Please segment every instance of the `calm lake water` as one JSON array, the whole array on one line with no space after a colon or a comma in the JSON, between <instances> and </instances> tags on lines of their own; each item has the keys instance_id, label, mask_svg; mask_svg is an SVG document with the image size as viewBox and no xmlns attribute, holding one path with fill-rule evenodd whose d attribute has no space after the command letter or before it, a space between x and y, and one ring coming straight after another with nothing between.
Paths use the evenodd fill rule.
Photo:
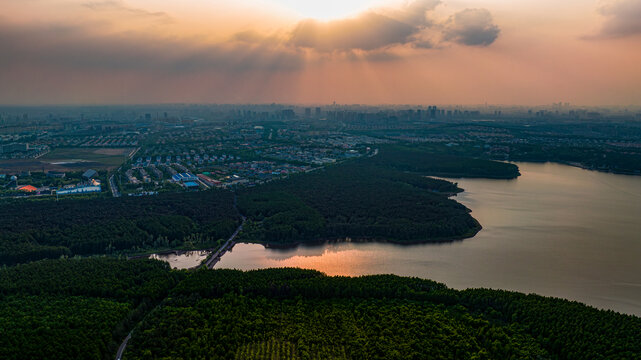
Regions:
<instances>
[{"instance_id":1,"label":"calm lake water","mask_svg":"<svg viewBox=\"0 0 641 360\"><path fill-rule=\"evenodd\" d=\"M268 249L256 244L238 244L217 263L216 268L255 269L273 267L298 267L316 269L331 275L358 275L387 273L433 279L458 289L483 287L533 293L576 300L598 307L641 316L641 177L600 173L557 164L520 163L521 177L515 180L453 179L466 191L455 199L469 207L485 229L473 238L447 244L426 244L406 246L383 243L338 243L299 247L292 249Z\"/></svg>"},{"instance_id":2,"label":"calm lake water","mask_svg":"<svg viewBox=\"0 0 641 360\"><path fill-rule=\"evenodd\" d=\"M174 253L158 254L152 254L149 258L161 260L168 262L172 268L177 269L189 269L194 268L198 266L206 259L210 252L206 250L200 250L196 251L190 251Z\"/></svg>"}]
</instances>

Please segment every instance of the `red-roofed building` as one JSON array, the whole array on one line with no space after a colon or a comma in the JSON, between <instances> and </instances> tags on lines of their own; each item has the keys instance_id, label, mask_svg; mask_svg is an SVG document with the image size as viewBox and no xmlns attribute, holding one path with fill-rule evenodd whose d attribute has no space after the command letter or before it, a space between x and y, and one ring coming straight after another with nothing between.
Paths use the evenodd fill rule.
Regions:
<instances>
[{"instance_id":1,"label":"red-roofed building","mask_svg":"<svg viewBox=\"0 0 641 360\"><path fill-rule=\"evenodd\" d=\"M18 190L25 192L29 192L29 193L38 191L37 190L37 188L31 185L26 185L18 188Z\"/></svg>"},{"instance_id":2,"label":"red-roofed building","mask_svg":"<svg viewBox=\"0 0 641 360\"><path fill-rule=\"evenodd\" d=\"M220 181L216 180L213 179L203 174L198 174L197 177L204 183L209 186L218 186L222 183Z\"/></svg>"}]
</instances>

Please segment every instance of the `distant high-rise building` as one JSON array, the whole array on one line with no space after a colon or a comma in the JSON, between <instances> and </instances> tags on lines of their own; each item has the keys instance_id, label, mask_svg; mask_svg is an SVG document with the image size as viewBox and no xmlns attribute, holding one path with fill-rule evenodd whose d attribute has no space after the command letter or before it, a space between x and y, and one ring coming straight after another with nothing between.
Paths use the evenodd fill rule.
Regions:
<instances>
[{"instance_id":1,"label":"distant high-rise building","mask_svg":"<svg viewBox=\"0 0 641 360\"><path fill-rule=\"evenodd\" d=\"M295 114L294 110L290 109L285 109L281 111L281 115L283 119L291 119L295 118Z\"/></svg>"},{"instance_id":2,"label":"distant high-rise building","mask_svg":"<svg viewBox=\"0 0 641 360\"><path fill-rule=\"evenodd\" d=\"M321 109L320 107L316 107L315 109L315 113L316 117L320 117L321 115Z\"/></svg>"},{"instance_id":3,"label":"distant high-rise building","mask_svg":"<svg viewBox=\"0 0 641 360\"><path fill-rule=\"evenodd\" d=\"M305 115L307 118L311 117L311 108L305 108Z\"/></svg>"},{"instance_id":4,"label":"distant high-rise building","mask_svg":"<svg viewBox=\"0 0 641 360\"><path fill-rule=\"evenodd\" d=\"M150 121L151 119L151 115L150 113L146 113L145 115L145 119L146 121Z\"/></svg>"},{"instance_id":5,"label":"distant high-rise building","mask_svg":"<svg viewBox=\"0 0 641 360\"><path fill-rule=\"evenodd\" d=\"M437 112L437 107L435 106L431 106L427 109L429 110L430 118L432 119L436 118Z\"/></svg>"}]
</instances>

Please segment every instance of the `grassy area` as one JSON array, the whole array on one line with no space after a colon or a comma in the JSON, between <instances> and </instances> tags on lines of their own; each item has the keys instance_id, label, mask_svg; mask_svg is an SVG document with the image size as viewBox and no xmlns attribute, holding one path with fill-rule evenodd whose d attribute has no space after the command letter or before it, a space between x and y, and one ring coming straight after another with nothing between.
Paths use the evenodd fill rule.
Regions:
<instances>
[{"instance_id":1,"label":"grassy area","mask_svg":"<svg viewBox=\"0 0 641 360\"><path fill-rule=\"evenodd\" d=\"M118 166L126 160L127 155L132 149L104 149L100 148L96 149L84 148L58 148L38 159L43 162L50 163L54 165L71 165L69 164L58 164L61 163L92 163L92 167L105 168L110 168Z\"/></svg>"},{"instance_id":2,"label":"grassy area","mask_svg":"<svg viewBox=\"0 0 641 360\"><path fill-rule=\"evenodd\" d=\"M109 170L117 167L124 163L128 154L133 150L130 148L59 148L37 159L16 159L0 160L0 173L15 173L23 171L83 171L90 168L97 170Z\"/></svg>"}]
</instances>

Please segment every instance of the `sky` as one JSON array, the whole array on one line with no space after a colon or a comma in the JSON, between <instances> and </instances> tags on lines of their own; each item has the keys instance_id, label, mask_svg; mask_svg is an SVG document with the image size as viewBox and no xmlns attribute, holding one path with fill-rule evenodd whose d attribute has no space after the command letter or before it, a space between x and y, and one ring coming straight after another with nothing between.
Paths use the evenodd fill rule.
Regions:
<instances>
[{"instance_id":1,"label":"sky","mask_svg":"<svg viewBox=\"0 0 641 360\"><path fill-rule=\"evenodd\" d=\"M641 105L641 0L223 0L1 0L0 23L0 105L180 103L262 103L321 104L334 102L345 104L450 104L544 105L562 101L577 105Z\"/></svg>"}]
</instances>

